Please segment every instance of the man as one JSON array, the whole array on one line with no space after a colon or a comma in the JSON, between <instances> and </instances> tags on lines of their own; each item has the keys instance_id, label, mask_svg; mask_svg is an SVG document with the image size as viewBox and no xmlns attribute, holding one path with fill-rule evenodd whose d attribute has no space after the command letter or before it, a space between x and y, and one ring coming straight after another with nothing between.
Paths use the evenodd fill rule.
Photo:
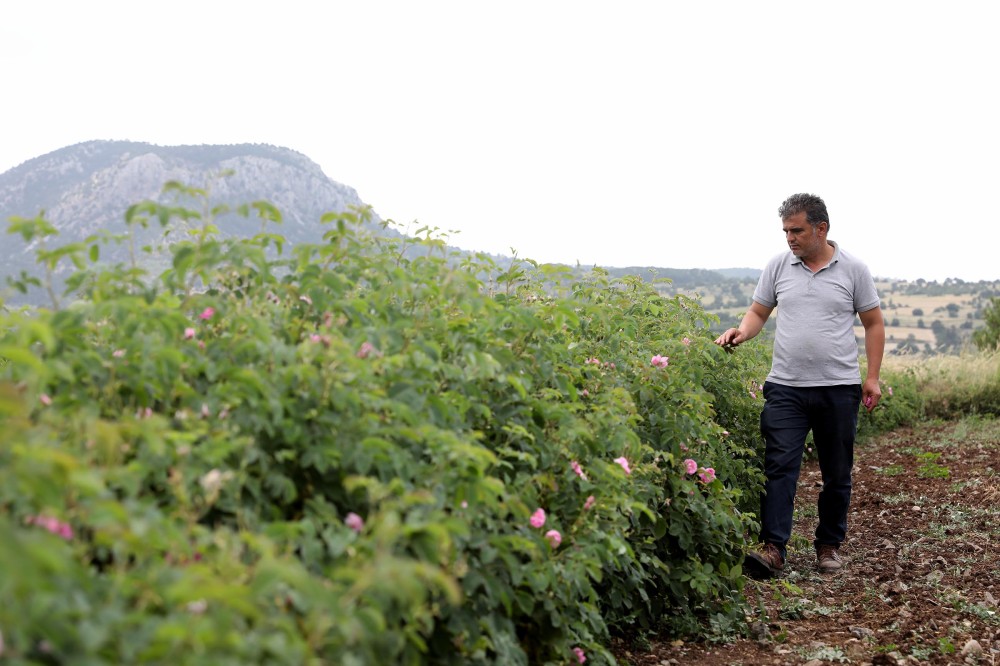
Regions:
<instances>
[{"instance_id":1,"label":"man","mask_svg":"<svg viewBox=\"0 0 1000 666\"><path fill-rule=\"evenodd\" d=\"M880 400L879 374L884 350L884 323L872 275L864 264L827 239L830 223L825 203L819 196L797 193L784 201L778 211L790 251L774 257L762 272L749 310L736 328L730 328L714 341L730 348L757 336L776 306L778 311L771 370L764 384L765 403L761 415L761 430L766 442L764 467L766 481L761 503L761 549L747 554L744 567L749 576L768 579L783 571L792 524L794 500L806 436L812 430L823 481L818 503L819 520L814 543L820 572L836 572L843 564L838 550L845 538L852 483L851 477L859 402L871 412ZM853 326L856 313L864 326L867 375L862 383Z\"/></svg>"}]
</instances>

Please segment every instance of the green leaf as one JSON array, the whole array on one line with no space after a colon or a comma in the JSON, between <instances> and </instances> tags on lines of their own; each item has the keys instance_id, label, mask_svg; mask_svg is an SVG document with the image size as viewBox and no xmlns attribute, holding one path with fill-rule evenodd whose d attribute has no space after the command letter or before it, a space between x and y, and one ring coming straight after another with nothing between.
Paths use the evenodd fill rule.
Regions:
<instances>
[{"instance_id":1,"label":"green leaf","mask_svg":"<svg viewBox=\"0 0 1000 666\"><path fill-rule=\"evenodd\" d=\"M47 369L43 361L26 349L9 345L0 345L0 357L16 365L21 365L36 372L39 376L44 377L48 374Z\"/></svg>"},{"instance_id":2,"label":"green leaf","mask_svg":"<svg viewBox=\"0 0 1000 666\"><path fill-rule=\"evenodd\" d=\"M251 205L261 219L265 221L280 224L283 220L280 210L272 204L266 201L254 201Z\"/></svg>"}]
</instances>

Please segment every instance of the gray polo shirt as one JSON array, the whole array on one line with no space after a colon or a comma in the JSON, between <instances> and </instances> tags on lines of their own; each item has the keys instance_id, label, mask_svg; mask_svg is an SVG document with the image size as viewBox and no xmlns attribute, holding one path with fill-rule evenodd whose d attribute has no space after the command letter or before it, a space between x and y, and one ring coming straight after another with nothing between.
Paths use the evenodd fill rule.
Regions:
<instances>
[{"instance_id":1,"label":"gray polo shirt","mask_svg":"<svg viewBox=\"0 0 1000 666\"><path fill-rule=\"evenodd\" d=\"M790 251L774 257L763 270L752 299L766 307L778 307L774 313L777 317L772 366L767 380L779 384L794 386L829 386L861 383L857 344L853 329L855 314L868 311L879 306L879 298L870 271L864 263L844 251L833 241L827 241L836 249L829 264L814 273Z\"/></svg>"}]
</instances>

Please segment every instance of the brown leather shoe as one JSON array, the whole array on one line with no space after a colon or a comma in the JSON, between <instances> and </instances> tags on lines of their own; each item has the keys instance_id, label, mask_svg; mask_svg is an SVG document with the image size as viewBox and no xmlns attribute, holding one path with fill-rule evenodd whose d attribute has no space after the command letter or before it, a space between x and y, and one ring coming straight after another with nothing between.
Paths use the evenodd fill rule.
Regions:
<instances>
[{"instance_id":1,"label":"brown leather shoe","mask_svg":"<svg viewBox=\"0 0 1000 666\"><path fill-rule=\"evenodd\" d=\"M785 562L781 554L779 547L773 544L766 543L757 551L748 551L745 556L744 569L747 575L756 579L769 579L779 575L783 570Z\"/></svg>"},{"instance_id":2,"label":"brown leather shoe","mask_svg":"<svg viewBox=\"0 0 1000 666\"><path fill-rule=\"evenodd\" d=\"M829 573L835 572L841 569L843 565L843 561L839 554L837 546L823 544L819 546L817 550L817 554L818 568L820 572Z\"/></svg>"}]
</instances>

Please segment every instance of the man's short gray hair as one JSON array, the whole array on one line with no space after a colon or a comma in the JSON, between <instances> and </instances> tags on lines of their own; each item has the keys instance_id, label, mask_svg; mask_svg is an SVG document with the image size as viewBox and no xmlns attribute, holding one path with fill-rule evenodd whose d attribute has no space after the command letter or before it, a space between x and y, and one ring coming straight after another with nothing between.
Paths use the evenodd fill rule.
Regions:
<instances>
[{"instance_id":1,"label":"man's short gray hair","mask_svg":"<svg viewBox=\"0 0 1000 666\"><path fill-rule=\"evenodd\" d=\"M830 222L825 202L818 195L803 193L798 193L790 196L782 203L778 210L780 219L785 220L794 215L805 212L807 221L814 226L826 221L829 230Z\"/></svg>"}]
</instances>

